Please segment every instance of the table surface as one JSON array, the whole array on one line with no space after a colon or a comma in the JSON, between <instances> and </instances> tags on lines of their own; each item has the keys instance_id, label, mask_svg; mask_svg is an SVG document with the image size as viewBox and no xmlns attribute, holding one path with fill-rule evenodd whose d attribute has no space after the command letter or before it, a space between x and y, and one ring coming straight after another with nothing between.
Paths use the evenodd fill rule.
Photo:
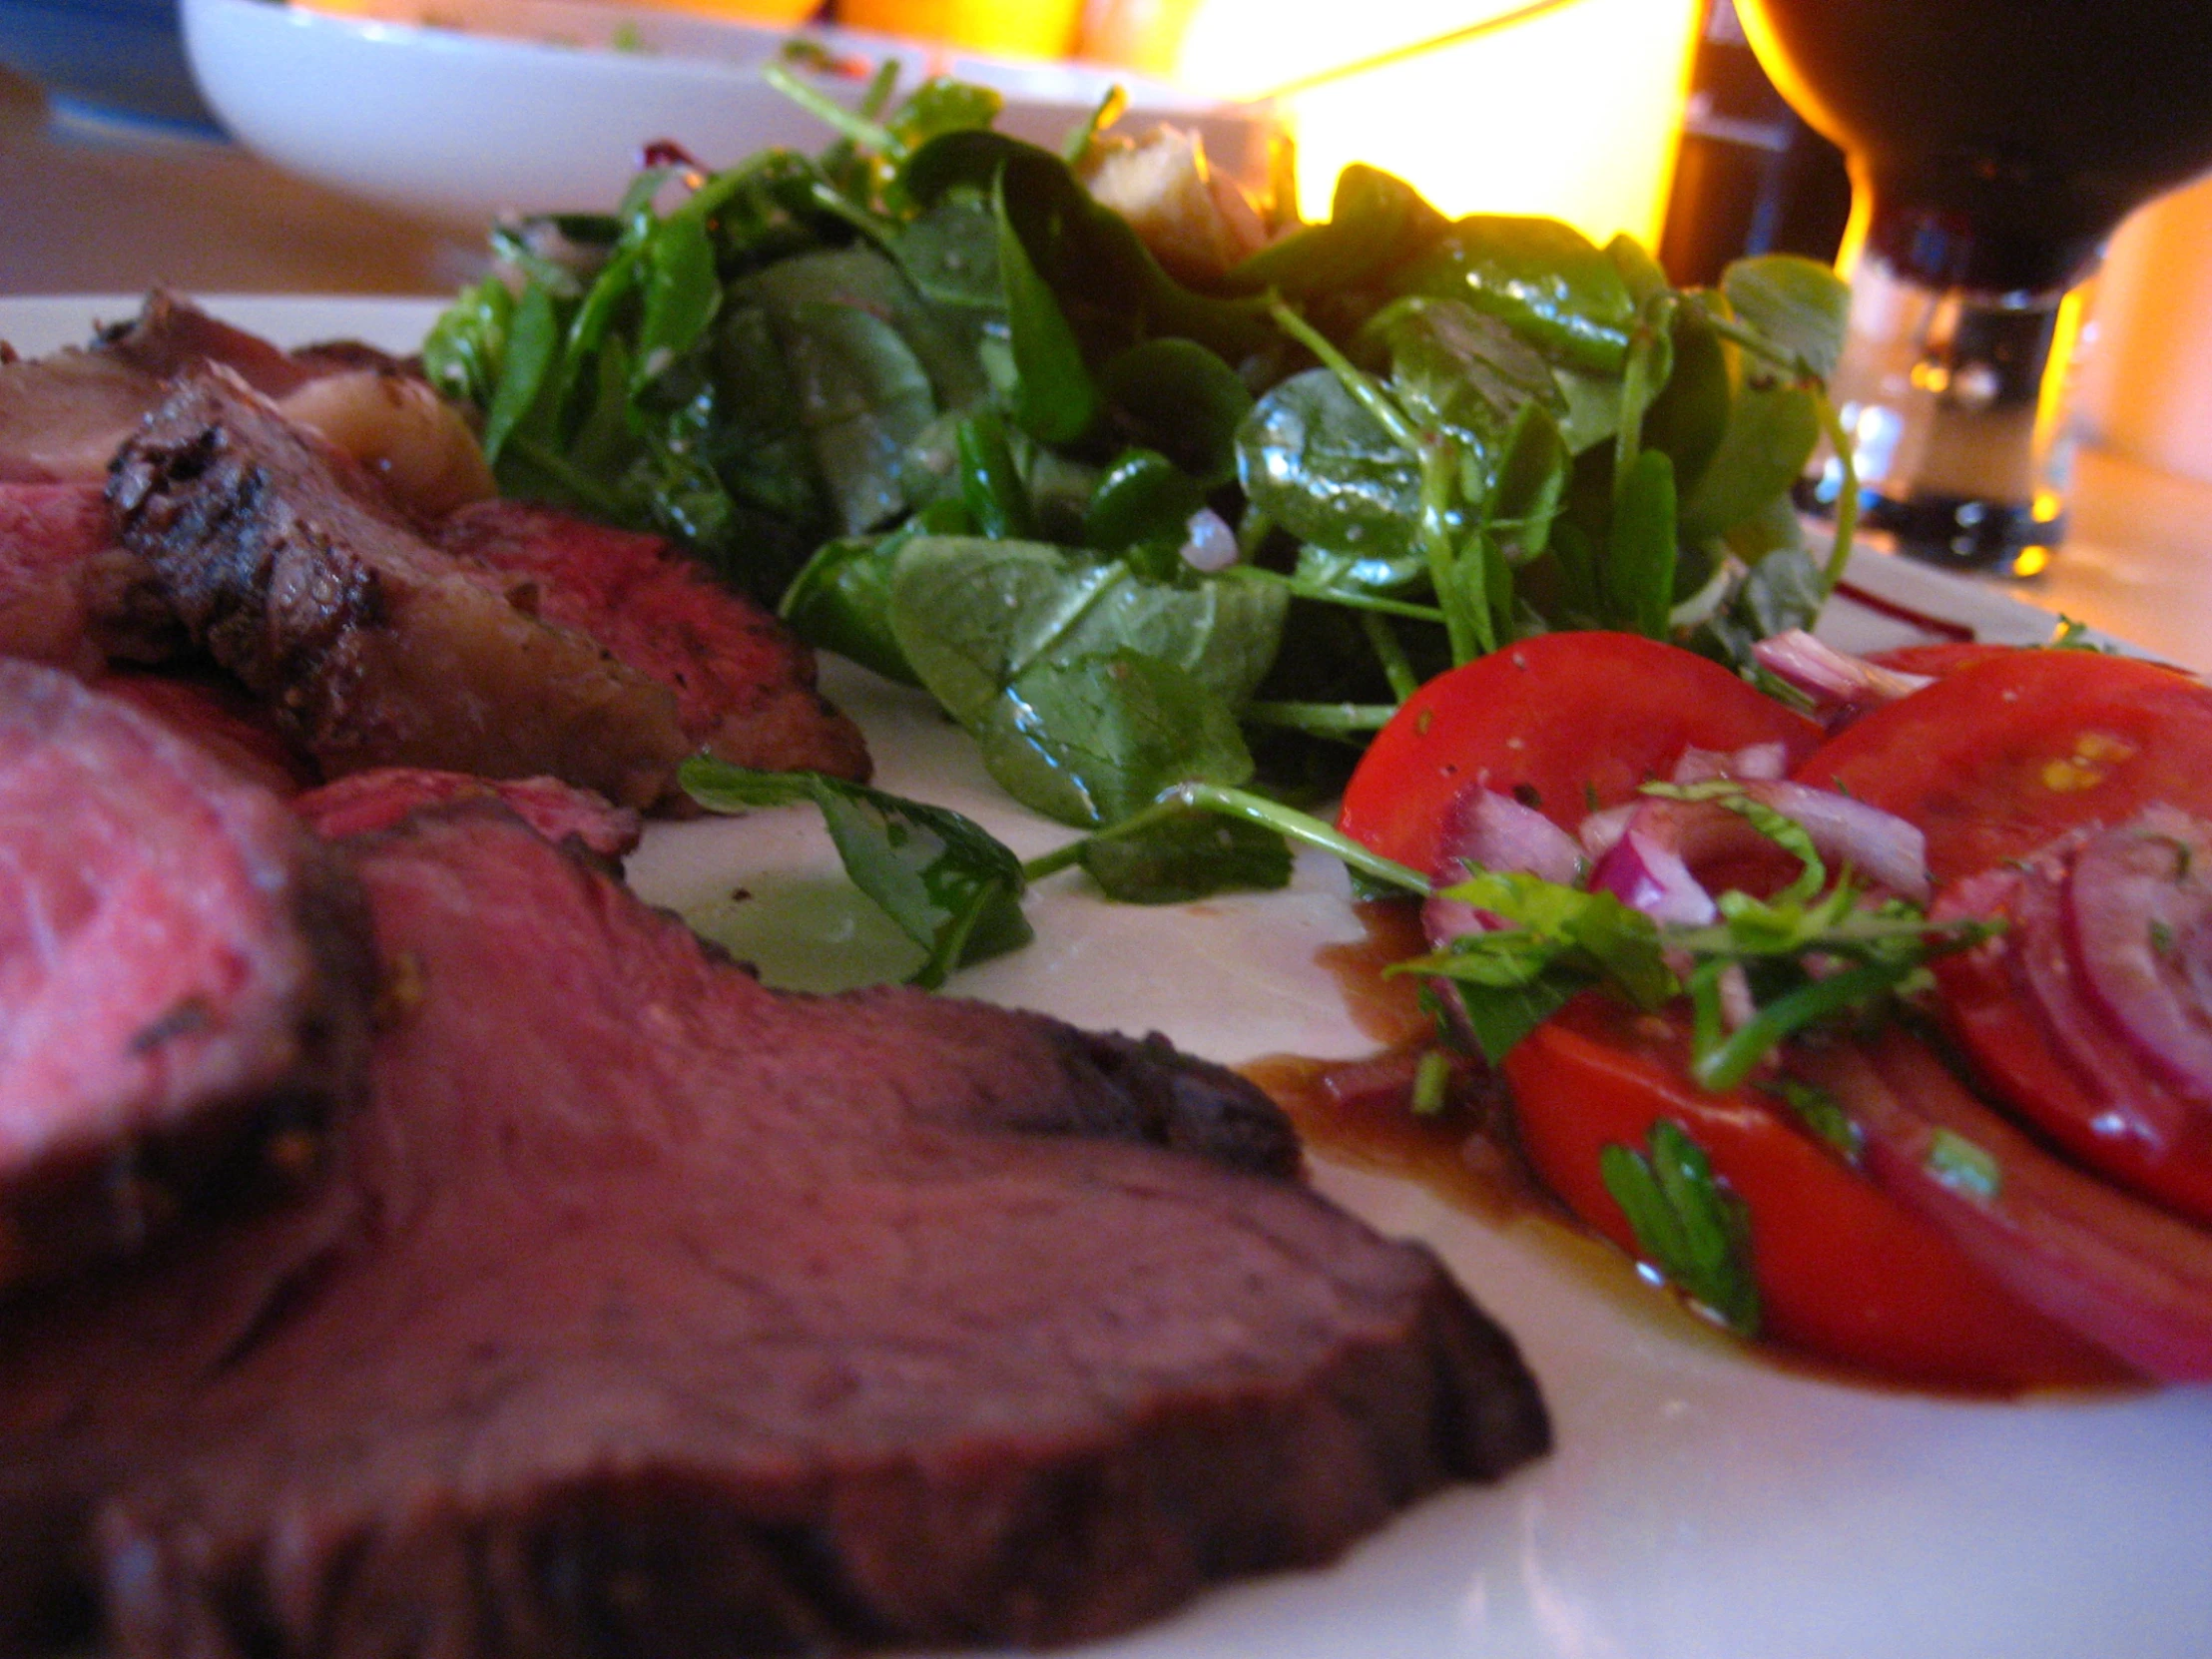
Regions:
<instances>
[{"instance_id":1,"label":"table surface","mask_svg":"<svg viewBox=\"0 0 2212 1659\"><path fill-rule=\"evenodd\" d=\"M163 136L56 115L29 82L0 69L0 294L135 292L162 283L186 291L446 294L485 269L483 246L287 177L229 144ZM2070 538L2041 576L2001 584L2014 596L2106 631L2176 663L2212 673L2212 485L2164 473L2112 454L2089 452L2080 456Z\"/></svg>"}]
</instances>

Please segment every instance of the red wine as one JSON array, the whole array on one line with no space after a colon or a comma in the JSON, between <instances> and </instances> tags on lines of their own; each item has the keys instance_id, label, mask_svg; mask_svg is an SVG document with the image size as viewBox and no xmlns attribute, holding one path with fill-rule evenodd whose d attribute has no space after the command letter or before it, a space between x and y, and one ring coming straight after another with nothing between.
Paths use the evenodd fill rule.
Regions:
<instances>
[{"instance_id":1,"label":"red wine","mask_svg":"<svg viewBox=\"0 0 2212 1659\"><path fill-rule=\"evenodd\" d=\"M1856 179L1874 198L1869 245L1900 272L1932 284L1993 291L2061 289L2087 274L2102 244L2130 210L2212 166L2212 0L1738 0L1746 30L1776 84L1812 125L1850 152Z\"/></svg>"}]
</instances>

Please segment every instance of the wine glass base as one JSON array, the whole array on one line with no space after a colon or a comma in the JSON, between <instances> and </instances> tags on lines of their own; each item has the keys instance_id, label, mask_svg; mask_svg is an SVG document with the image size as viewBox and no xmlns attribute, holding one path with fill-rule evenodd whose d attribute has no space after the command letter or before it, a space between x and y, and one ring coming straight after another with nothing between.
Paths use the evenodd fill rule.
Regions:
<instances>
[{"instance_id":1,"label":"wine glass base","mask_svg":"<svg viewBox=\"0 0 2212 1659\"><path fill-rule=\"evenodd\" d=\"M1900 554L1955 570L2025 578L2045 570L2065 533L2066 515L2038 516L2037 508L1954 496L1925 494L1902 500L1870 490L1862 492L1858 525ZM1834 519L1834 500L1823 500L1815 488L1801 485L1797 493L1800 509L1825 519Z\"/></svg>"}]
</instances>

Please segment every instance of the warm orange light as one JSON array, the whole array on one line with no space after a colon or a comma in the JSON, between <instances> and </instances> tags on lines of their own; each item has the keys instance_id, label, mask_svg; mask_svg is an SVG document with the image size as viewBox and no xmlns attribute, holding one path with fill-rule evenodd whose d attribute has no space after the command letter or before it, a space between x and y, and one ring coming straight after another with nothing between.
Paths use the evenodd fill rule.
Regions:
<instances>
[{"instance_id":1,"label":"warm orange light","mask_svg":"<svg viewBox=\"0 0 2212 1659\"><path fill-rule=\"evenodd\" d=\"M1339 170L1362 160L1406 178L1444 212L1534 214L1564 219L1601 243L1624 229L1652 247L1660 228L1699 9L1688 0L1574 0L1560 9L1289 99L1299 150L1299 187L1307 215L1324 217ZM1464 26L1483 14L1464 0L1375 0L1364 10L1333 0L1203 0L1184 38L1178 75L1196 87L1226 95L1252 96L1339 64ZM1521 0L1490 0L1495 13L1516 9Z\"/></svg>"}]
</instances>

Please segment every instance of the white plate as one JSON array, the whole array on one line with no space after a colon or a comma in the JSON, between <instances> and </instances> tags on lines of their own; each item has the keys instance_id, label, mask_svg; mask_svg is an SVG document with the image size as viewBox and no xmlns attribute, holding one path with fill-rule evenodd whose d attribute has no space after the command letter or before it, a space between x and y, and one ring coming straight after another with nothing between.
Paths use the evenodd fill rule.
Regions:
<instances>
[{"instance_id":1,"label":"white plate","mask_svg":"<svg viewBox=\"0 0 2212 1659\"><path fill-rule=\"evenodd\" d=\"M601 209L621 198L646 143L672 139L713 168L780 144L816 152L831 139L830 128L771 88L760 75L786 39L786 32L588 0L350 0L347 16L254 0L182 0L186 49L203 96L235 138L268 161L326 187L476 233L503 212ZM1269 117L1087 66L950 55L881 36L815 28L806 33L846 56L903 61L906 87L937 71L995 87L1009 100L1000 128L1054 148L1117 82L1127 87L1135 116L1171 117L1204 133L1210 154L1237 177L1266 177ZM848 77L815 77L814 85L849 104L860 89Z\"/></svg>"},{"instance_id":2,"label":"white plate","mask_svg":"<svg viewBox=\"0 0 2212 1659\"><path fill-rule=\"evenodd\" d=\"M1784 1373L1702 1334L1664 1306L1574 1264L1531 1223L1492 1227L1399 1182L1323 1165L1319 1184L1386 1232L1424 1238L1521 1342L1554 1409L1558 1450L1497 1488L1457 1491L1422 1505L1333 1569L1234 1586L1135 1636L1082 1651L1086 1659L2162 1659L2212 1654L2212 1573L2206 1572L2206 1500L2212 1493L2212 1388L2088 1402L1965 1403L1826 1382ZM1038 943L959 977L955 990L1131 1031L1157 1027L1197 1052L1234 1062L1277 1051L1351 1055L1364 1049L1314 951L1356 933L1340 868L1309 857L1292 892L1158 910L1108 906L1067 875L1046 882L1031 902ZM650 897L729 918L735 885L763 894L828 878L835 867L804 812L654 828L631 870ZM832 664L831 689L871 733L884 787L963 809L1029 854L1068 834L1005 805L960 737L910 695ZM215 299L212 309L291 342L350 333L401 350L417 342L434 308L411 302ZM1869 557L1853 578L1884 597L1970 623L1988 637L2030 642L2048 635L2052 617L1939 573ZM92 318L130 315L133 299L0 300L0 334L28 353L82 338ZM1834 620L1839 638L1871 645L1898 631L1873 613L1845 607Z\"/></svg>"}]
</instances>

